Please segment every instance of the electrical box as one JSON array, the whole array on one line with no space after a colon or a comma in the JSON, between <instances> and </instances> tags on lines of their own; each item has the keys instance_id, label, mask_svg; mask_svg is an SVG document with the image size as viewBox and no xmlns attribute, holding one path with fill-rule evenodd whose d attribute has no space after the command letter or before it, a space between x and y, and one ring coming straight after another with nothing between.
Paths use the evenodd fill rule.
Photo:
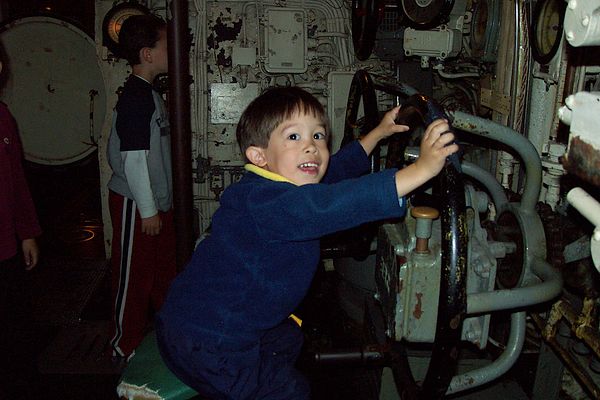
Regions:
<instances>
[{"instance_id":1,"label":"electrical box","mask_svg":"<svg viewBox=\"0 0 600 400\"><path fill-rule=\"evenodd\" d=\"M265 11L266 16L265 39L265 70L271 73L302 73L307 71L306 13L303 9L280 8L267 8Z\"/></svg>"},{"instance_id":2,"label":"electrical box","mask_svg":"<svg viewBox=\"0 0 600 400\"><path fill-rule=\"evenodd\" d=\"M462 33L456 30L447 28L446 26L441 26L440 28L432 30L417 30L410 28L405 29L403 43L406 56L418 56L433 57L441 59L455 56L461 51L462 37Z\"/></svg>"}]
</instances>

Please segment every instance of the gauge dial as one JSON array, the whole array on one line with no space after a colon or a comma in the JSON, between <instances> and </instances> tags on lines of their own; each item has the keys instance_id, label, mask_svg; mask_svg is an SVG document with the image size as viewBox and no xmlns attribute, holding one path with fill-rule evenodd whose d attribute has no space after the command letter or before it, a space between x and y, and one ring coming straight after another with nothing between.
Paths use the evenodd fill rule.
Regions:
<instances>
[{"instance_id":1,"label":"gauge dial","mask_svg":"<svg viewBox=\"0 0 600 400\"><path fill-rule=\"evenodd\" d=\"M120 29L124 21L131 16L149 14L149 10L142 5L135 3L121 3L108 11L103 20L103 44L114 53L118 53L118 42L119 44L118 36Z\"/></svg>"},{"instance_id":2,"label":"gauge dial","mask_svg":"<svg viewBox=\"0 0 600 400\"><path fill-rule=\"evenodd\" d=\"M446 22L454 4L454 0L399 0L399 6L403 11L410 25L411 25L419 29L428 29Z\"/></svg>"},{"instance_id":3,"label":"gauge dial","mask_svg":"<svg viewBox=\"0 0 600 400\"><path fill-rule=\"evenodd\" d=\"M562 0L544 0L537 3L534 11L532 28L531 30L532 54L535 60L541 64L547 64L554 56L558 50L563 34L563 23L566 6L566 2Z\"/></svg>"}]
</instances>

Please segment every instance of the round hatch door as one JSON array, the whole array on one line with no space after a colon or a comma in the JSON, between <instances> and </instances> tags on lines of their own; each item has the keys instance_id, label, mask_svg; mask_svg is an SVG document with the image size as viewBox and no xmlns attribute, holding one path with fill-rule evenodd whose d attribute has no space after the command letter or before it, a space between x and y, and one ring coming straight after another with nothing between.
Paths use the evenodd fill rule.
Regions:
<instances>
[{"instance_id":1,"label":"round hatch door","mask_svg":"<svg viewBox=\"0 0 600 400\"><path fill-rule=\"evenodd\" d=\"M98 61L95 43L89 36L75 26L59 19L41 16L18 19L0 28L0 45L5 51L4 72L7 76L5 85L0 90L0 99L6 103L17 121L26 159L40 164L57 165L72 163L84 158L96 150L96 140L100 135L106 112L106 102L105 85Z\"/></svg>"}]
</instances>

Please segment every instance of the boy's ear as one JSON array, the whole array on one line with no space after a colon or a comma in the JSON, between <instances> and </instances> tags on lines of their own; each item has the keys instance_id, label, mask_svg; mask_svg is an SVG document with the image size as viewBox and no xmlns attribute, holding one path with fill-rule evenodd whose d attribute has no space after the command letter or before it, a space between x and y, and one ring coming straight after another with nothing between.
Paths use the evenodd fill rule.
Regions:
<instances>
[{"instance_id":1,"label":"boy's ear","mask_svg":"<svg viewBox=\"0 0 600 400\"><path fill-rule=\"evenodd\" d=\"M263 148L256 146L249 146L245 152L246 158L253 164L259 167L264 167L267 163Z\"/></svg>"},{"instance_id":2,"label":"boy's ear","mask_svg":"<svg viewBox=\"0 0 600 400\"><path fill-rule=\"evenodd\" d=\"M151 48L147 47L143 47L139 52L140 60L141 62L146 61L144 62L149 62L151 59Z\"/></svg>"}]
</instances>

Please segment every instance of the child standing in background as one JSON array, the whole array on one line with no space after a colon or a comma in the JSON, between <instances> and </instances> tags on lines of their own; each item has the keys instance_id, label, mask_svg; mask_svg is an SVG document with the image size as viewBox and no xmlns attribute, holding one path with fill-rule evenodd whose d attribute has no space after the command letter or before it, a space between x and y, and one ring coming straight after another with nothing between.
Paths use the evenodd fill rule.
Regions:
<instances>
[{"instance_id":1,"label":"child standing in background","mask_svg":"<svg viewBox=\"0 0 600 400\"><path fill-rule=\"evenodd\" d=\"M114 357L128 360L143 338L153 318L153 313L159 310L163 302L169 285L176 274L175 233L173 224L171 154L168 115L162 98L153 88L152 83L157 75L168 72L166 23L158 17L152 15L132 16L125 20L119 33L119 45L123 55L132 67L132 72L126 83L115 108L112 127L108 145L108 158L113 174L108 184L110 213L113 226L112 255L112 291L114 303L112 326L111 350Z\"/></svg>"}]
</instances>

